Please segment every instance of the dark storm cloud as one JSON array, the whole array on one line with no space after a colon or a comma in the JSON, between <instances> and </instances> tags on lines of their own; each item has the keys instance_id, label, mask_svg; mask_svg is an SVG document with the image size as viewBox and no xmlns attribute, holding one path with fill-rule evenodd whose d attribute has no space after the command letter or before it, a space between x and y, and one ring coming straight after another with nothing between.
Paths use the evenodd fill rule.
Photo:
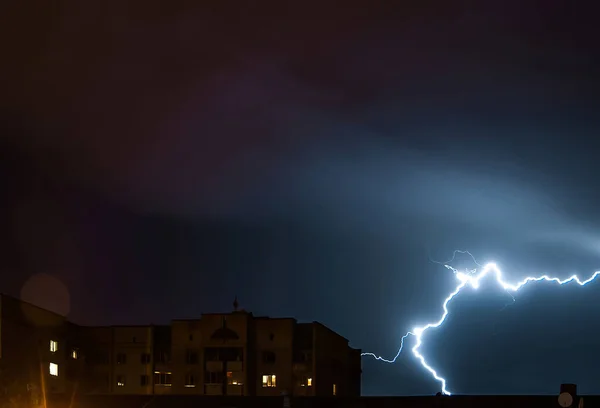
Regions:
<instances>
[{"instance_id":1,"label":"dark storm cloud","mask_svg":"<svg viewBox=\"0 0 600 408\"><path fill-rule=\"evenodd\" d=\"M344 18L330 21L325 7L322 21L309 14L281 10L283 18L279 22L259 20L260 10L248 9L228 20L217 10L185 10L176 6L159 19L159 10L148 9L142 18L133 18L134 10L124 6L103 10L67 3L69 12L55 17L55 24L45 32L45 41L36 47L37 66L25 67L31 99L19 94L19 102L36 113L39 127L53 129L53 137L35 136L36 142L51 150L75 178L80 177L135 207L178 213L230 212L231 202L241 201L260 190L283 189L272 180L288 160L312 160L313 151L319 154L327 140L346 144L348 139L373 139L373 134L408 139L425 138L419 128L432 119L460 122L459 128L450 134L443 126L431 132L434 143L459 143L465 123L505 113L512 117L533 114L548 116L549 110L563 109L574 89L582 96L574 74L581 76L582 58L562 51L570 44L552 42L530 20L514 21L518 10L444 9L436 19L419 8L403 12L399 24L388 22L375 28L365 25L367 17L352 8ZM486 38L472 39L474 31L486 27ZM259 30L251 21L264 21ZM387 10L370 11L381 17ZM518 125L504 132L519 132ZM12 67L25 62L21 60L12 61ZM371 143L377 148L385 145L377 141ZM239 17L247 13L248 23Z\"/></svg>"}]
</instances>

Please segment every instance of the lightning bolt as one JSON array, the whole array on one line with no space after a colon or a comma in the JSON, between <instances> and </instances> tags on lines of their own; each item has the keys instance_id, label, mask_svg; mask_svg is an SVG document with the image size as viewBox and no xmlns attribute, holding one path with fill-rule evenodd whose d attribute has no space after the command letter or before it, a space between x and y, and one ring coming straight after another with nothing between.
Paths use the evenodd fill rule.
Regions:
<instances>
[{"instance_id":1,"label":"lightning bolt","mask_svg":"<svg viewBox=\"0 0 600 408\"><path fill-rule=\"evenodd\" d=\"M481 280L489 276L494 277L497 284L507 292L514 299L512 293L515 293L530 282L551 282L563 285L574 282L580 286L584 286L593 281L600 275L600 271L594 272L592 276L587 279L582 281L575 274L563 280L545 275L539 276L529 276L518 282L513 284L506 282L502 276L502 272L495 263L489 263L485 265L479 265L469 251L457 251L454 251L453 258L444 263L433 261L442 265L453 272L458 281L458 285L444 300L442 304L443 313L437 321L415 328L407 333L401 338L400 347L394 358L388 360L376 355L373 353L362 353L362 356L369 356L381 361L388 363L394 363L400 355L404 347L405 340L410 336L414 336L416 340L414 345L411 350L413 354L421 364L423 368L429 372L435 380L442 384L442 394L451 395L446 386L447 382L445 378L441 377L434 368L429 365L419 350L423 342L423 335L427 330L440 327L446 319L449 313L448 305L465 287L470 286L474 289L478 289L480 285ZM469 255L473 260L481 269L479 272L475 269L462 272L449 265L459 253Z\"/></svg>"}]
</instances>

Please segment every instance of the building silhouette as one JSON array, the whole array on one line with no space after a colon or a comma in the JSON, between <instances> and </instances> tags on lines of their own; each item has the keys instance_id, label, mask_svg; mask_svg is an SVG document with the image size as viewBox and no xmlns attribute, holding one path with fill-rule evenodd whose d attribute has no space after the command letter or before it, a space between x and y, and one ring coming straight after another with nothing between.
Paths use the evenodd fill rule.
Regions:
<instances>
[{"instance_id":1,"label":"building silhouette","mask_svg":"<svg viewBox=\"0 0 600 408\"><path fill-rule=\"evenodd\" d=\"M359 396L361 387L361 350L349 347L348 340L318 322L300 323L293 318L259 317L238 308L237 298L232 313L204 313L197 319L173 320L170 325L154 325L87 327L73 324L64 317L3 294L0 298L0 383L11 384L11 391L27 398L40 398L42 393L70 393L76 388L79 394L140 395L198 395L277 396L283 393L293 396Z\"/></svg>"}]
</instances>

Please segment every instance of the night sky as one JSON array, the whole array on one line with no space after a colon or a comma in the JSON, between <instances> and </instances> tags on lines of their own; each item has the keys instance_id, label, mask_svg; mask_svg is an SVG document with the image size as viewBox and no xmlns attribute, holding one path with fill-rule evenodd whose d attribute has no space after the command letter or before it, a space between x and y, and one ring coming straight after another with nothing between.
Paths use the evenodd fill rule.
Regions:
<instances>
[{"instance_id":1,"label":"night sky","mask_svg":"<svg viewBox=\"0 0 600 408\"><path fill-rule=\"evenodd\" d=\"M75 1L12 1L1 5L0 184L3 205L0 214L0 290L63 313L81 324L167 323L171 318L194 318L205 312L230 311L236 294L242 307L259 315L292 316L302 321L318 320L348 338L352 346L392 358L405 331L439 317L443 298L457 285L454 275L437 262L450 258L455 249L469 250L482 263L495 260L511 280L538 273L589 276L600 267L599 102L600 86L594 10L580 8L581 2L348 1L343 9L330 2L235 2ZM451 314L444 328L428 332L422 351L456 394L556 394L560 382L576 382L581 393L599 393L600 281L584 288L540 284L528 286L516 295L516 302L488 281L478 291L468 290L450 305ZM435 394L440 388L407 351L393 366L364 358L363 391L365 395ZM476 267L469 257L461 256L453 265L462 268Z\"/></svg>"}]
</instances>

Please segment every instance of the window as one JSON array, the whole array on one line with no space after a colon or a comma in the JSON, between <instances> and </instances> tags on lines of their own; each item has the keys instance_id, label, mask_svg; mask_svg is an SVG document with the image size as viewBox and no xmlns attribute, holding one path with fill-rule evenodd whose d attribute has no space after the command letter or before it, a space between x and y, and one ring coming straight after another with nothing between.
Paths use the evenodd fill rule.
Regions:
<instances>
[{"instance_id":1,"label":"window","mask_svg":"<svg viewBox=\"0 0 600 408\"><path fill-rule=\"evenodd\" d=\"M141 386L145 386L149 385L149 376L147 375L141 375L140 378L140 384Z\"/></svg>"},{"instance_id":2,"label":"window","mask_svg":"<svg viewBox=\"0 0 600 408\"><path fill-rule=\"evenodd\" d=\"M155 354L155 360L156 362L164 364L168 362L169 360L169 356L167 352L163 351L160 351Z\"/></svg>"},{"instance_id":3,"label":"window","mask_svg":"<svg viewBox=\"0 0 600 408\"><path fill-rule=\"evenodd\" d=\"M58 376L59 374L58 365L54 363L49 363L49 374L52 376Z\"/></svg>"},{"instance_id":4,"label":"window","mask_svg":"<svg viewBox=\"0 0 600 408\"><path fill-rule=\"evenodd\" d=\"M243 385L242 377L240 372L236 372L235 374L231 371L229 371L225 374L227 374L227 384L230 385L235 385L239 386Z\"/></svg>"},{"instance_id":5,"label":"window","mask_svg":"<svg viewBox=\"0 0 600 408\"><path fill-rule=\"evenodd\" d=\"M132 343L137 343L137 338L134 336L132 339Z\"/></svg>"},{"instance_id":6,"label":"window","mask_svg":"<svg viewBox=\"0 0 600 408\"><path fill-rule=\"evenodd\" d=\"M189 341L193 341L193 334L189 334Z\"/></svg>"},{"instance_id":7,"label":"window","mask_svg":"<svg viewBox=\"0 0 600 408\"><path fill-rule=\"evenodd\" d=\"M126 364L127 358L126 354L124 353L118 353L116 356L116 363L119 364Z\"/></svg>"},{"instance_id":8,"label":"window","mask_svg":"<svg viewBox=\"0 0 600 408\"><path fill-rule=\"evenodd\" d=\"M74 349L73 349L71 353L71 358L76 360L77 358L78 360L78 351Z\"/></svg>"},{"instance_id":9,"label":"window","mask_svg":"<svg viewBox=\"0 0 600 408\"><path fill-rule=\"evenodd\" d=\"M205 384L223 384L223 372L219 371L220 372L214 372L207 371L205 374L204 380Z\"/></svg>"},{"instance_id":10,"label":"window","mask_svg":"<svg viewBox=\"0 0 600 408\"><path fill-rule=\"evenodd\" d=\"M141 356L140 361L141 359L141 364L150 364L151 362L151 355L148 353L142 353Z\"/></svg>"},{"instance_id":11,"label":"window","mask_svg":"<svg viewBox=\"0 0 600 408\"><path fill-rule=\"evenodd\" d=\"M301 383L299 384L303 387L311 387L312 385L312 379L313 378L304 376L301 379Z\"/></svg>"},{"instance_id":12,"label":"window","mask_svg":"<svg viewBox=\"0 0 600 408\"><path fill-rule=\"evenodd\" d=\"M296 351L293 356L293 362L296 363L308 363L312 361L312 352L310 351Z\"/></svg>"},{"instance_id":13,"label":"window","mask_svg":"<svg viewBox=\"0 0 600 408\"><path fill-rule=\"evenodd\" d=\"M185 378L185 387L190 388L192 388L196 386L195 377L193 374L187 374Z\"/></svg>"},{"instance_id":14,"label":"window","mask_svg":"<svg viewBox=\"0 0 600 408\"><path fill-rule=\"evenodd\" d=\"M186 363L189 364L198 364L199 359L198 357L198 353L195 351L191 350L187 350L186 353Z\"/></svg>"},{"instance_id":15,"label":"window","mask_svg":"<svg viewBox=\"0 0 600 408\"><path fill-rule=\"evenodd\" d=\"M220 349L218 348L210 347L206 347L204 353L204 360L207 361L219 361L221 360L220 355Z\"/></svg>"},{"instance_id":16,"label":"window","mask_svg":"<svg viewBox=\"0 0 600 408\"><path fill-rule=\"evenodd\" d=\"M276 359L276 356L274 352L272 351L263 351L262 355L262 359L263 363L271 364L275 363Z\"/></svg>"},{"instance_id":17,"label":"window","mask_svg":"<svg viewBox=\"0 0 600 408\"><path fill-rule=\"evenodd\" d=\"M265 387L276 387L276 375L272 374L268 375L263 375L262 378L262 386Z\"/></svg>"},{"instance_id":18,"label":"window","mask_svg":"<svg viewBox=\"0 0 600 408\"><path fill-rule=\"evenodd\" d=\"M171 372L161 372L155 371L154 376L154 381L155 385L167 386L171 386L172 385L171 378Z\"/></svg>"},{"instance_id":19,"label":"window","mask_svg":"<svg viewBox=\"0 0 600 408\"><path fill-rule=\"evenodd\" d=\"M126 377L123 375L117 375L116 378L116 385L119 387L124 387L126 383Z\"/></svg>"},{"instance_id":20,"label":"window","mask_svg":"<svg viewBox=\"0 0 600 408\"><path fill-rule=\"evenodd\" d=\"M57 352L58 350L58 342L54 340L50 340L50 351L53 352Z\"/></svg>"},{"instance_id":21,"label":"window","mask_svg":"<svg viewBox=\"0 0 600 408\"><path fill-rule=\"evenodd\" d=\"M335 383L333 384L333 388L332 392L333 390L333 392L334 397L337 393L337 387Z\"/></svg>"}]
</instances>

